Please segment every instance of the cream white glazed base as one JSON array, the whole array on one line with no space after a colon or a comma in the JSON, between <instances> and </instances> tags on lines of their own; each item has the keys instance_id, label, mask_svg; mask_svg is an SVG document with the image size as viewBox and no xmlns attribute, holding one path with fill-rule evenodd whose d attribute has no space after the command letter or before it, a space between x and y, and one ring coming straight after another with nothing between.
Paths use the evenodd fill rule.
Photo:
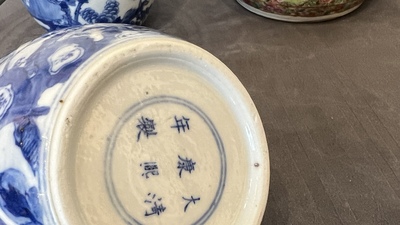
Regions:
<instances>
[{"instance_id":1,"label":"cream white glazed base","mask_svg":"<svg viewBox=\"0 0 400 225\"><path fill-rule=\"evenodd\" d=\"M262 124L253 103L245 90L232 72L210 54L188 43L164 37L130 42L103 52L97 61L90 62L79 71L81 77L62 95L57 120L50 143L50 149L60 149L49 153L48 170L48 186L50 190L51 208L59 224L178 224L193 224L207 214L206 224L260 224L268 195L269 177L268 151ZM137 120L144 115L149 115L156 121L157 135L142 136L138 142ZM221 154L209 125L205 121L211 121L223 144L225 165L225 176L220 196L216 205L215 197L221 190ZM154 194L162 198L161 202L166 209L158 215L144 216L150 209L145 201ZM171 128L174 117L189 116L190 130L182 134ZM195 171L183 171L181 178L177 166L178 155L196 160ZM158 162L159 175L144 179L140 164L147 161ZM201 197L195 204L190 203L185 213L183 209L187 202L182 197ZM141 108L142 103L157 102Z\"/></svg>"}]
</instances>

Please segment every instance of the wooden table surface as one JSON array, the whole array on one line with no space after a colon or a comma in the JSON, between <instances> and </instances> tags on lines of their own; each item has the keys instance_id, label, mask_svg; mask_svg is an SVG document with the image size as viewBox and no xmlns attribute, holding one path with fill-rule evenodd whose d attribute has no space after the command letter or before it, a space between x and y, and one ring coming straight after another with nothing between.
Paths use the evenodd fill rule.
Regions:
<instances>
[{"instance_id":1,"label":"wooden table surface","mask_svg":"<svg viewBox=\"0 0 400 225\"><path fill-rule=\"evenodd\" d=\"M270 193L266 211L262 224L302 224L306 225L321 224L400 224L400 99L400 0L366 0L358 10L342 18L322 23L294 24L270 20L248 12L233 0L206 1L192 0L156 0L145 25L191 42L209 51L221 60L235 73L251 95L258 109L264 125L268 141L271 165L271 176ZM19 0L7 0L0 8L0 58L14 50L20 45L46 33L29 15Z\"/></svg>"}]
</instances>

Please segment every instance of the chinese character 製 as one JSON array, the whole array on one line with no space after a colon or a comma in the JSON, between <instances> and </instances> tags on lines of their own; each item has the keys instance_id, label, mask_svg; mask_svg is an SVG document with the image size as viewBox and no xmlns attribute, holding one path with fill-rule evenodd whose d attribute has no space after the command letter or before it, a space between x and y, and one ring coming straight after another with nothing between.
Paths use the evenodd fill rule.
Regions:
<instances>
[{"instance_id":1,"label":"chinese character \u88fd","mask_svg":"<svg viewBox=\"0 0 400 225\"><path fill-rule=\"evenodd\" d=\"M138 120L139 122L137 126L136 126L139 130L137 137L137 141L139 141L142 133L148 138L151 135L155 135L158 133L156 132L155 131L155 125L154 120L148 118L144 118L142 115L141 119Z\"/></svg>"},{"instance_id":2,"label":"chinese character \u88fd","mask_svg":"<svg viewBox=\"0 0 400 225\"><path fill-rule=\"evenodd\" d=\"M185 213L190 203L196 204L197 203L195 202L200 200L200 196L199 198L195 198L192 196L189 198L181 197L185 200L189 202L185 205L184 210Z\"/></svg>"},{"instance_id":3,"label":"chinese character \u88fd","mask_svg":"<svg viewBox=\"0 0 400 225\"><path fill-rule=\"evenodd\" d=\"M158 215L159 215L162 213L166 210L166 207L163 206L161 202L162 200L162 198L156 198L156 194L148 193L148 197L152 199L148 200L145 200L144 202L152 205L151 208L150 212L149 213L146 209L145 214L145 216Z\"/></svg>"},{"instance_id":4,"label":"chinese character \u88fd","mask_svg":"<svg viewBox=\"0 0 400 225\"><path fill-rule=\"evenodd\" d=\"M178 157L179 159L177 168L180 169L179 173L179 177L181 177L182 171L186 171L190 173L195 170L196 161L195 163L192 159L188 159L187 156L185 159L178 155Z\"/></svg>"},{"instance_id":5,"label":"chinese character \u88fd","mask_svg":"<svg viewBox=\"0 0 400 225\"><path fill-rule=\"evenodd\" d=\"M187 118L186 119L183 115L182 118L183 119L178 119L175 115L174 119L175 117L175 125L171 126L171 128L176 128L178 132L178 133L185 132L186 132L186 128L188 130L190 130L189 124L189 120L191 119Z\"/></svg>"},{"instance_id":6,"label":"chinese character \u88fd","mask_svg":"<svg viewBox=\"0 0 400 225\"><path fill-rule=\"evenodd\" d=\"M159 175L157 163L155 162L146 162L142 164L139 165L144 168L144 173L142 173L142 177L143 176L147 179L148 179L150 174L154 176L155 176Z\"/></svg>"}]
</instances>

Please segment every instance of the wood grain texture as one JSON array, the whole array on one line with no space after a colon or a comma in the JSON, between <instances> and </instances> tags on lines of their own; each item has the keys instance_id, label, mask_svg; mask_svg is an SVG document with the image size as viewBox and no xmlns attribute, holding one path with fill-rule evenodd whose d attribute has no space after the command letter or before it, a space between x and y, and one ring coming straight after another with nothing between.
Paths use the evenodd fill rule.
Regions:
<instances>
[{"instance_id":1,"label":"wood grain texture","mask_svg":"<svg viewBox=\"0 0 400 225\"><path fill-rule=\"evenodd\" d=\"M356 11L345 17L324 23L294 24L270 20L248 12L233 0L209 1L187 0L177 0L161 1L157 0L145 25L191 42L207 50L219 58L237 75L252 97L262 118L268 140L271 163L271 185L267 209L262 224L302 224L306 225L321 224L365 225L370 224L399 224L400 218L400 34L400 0L368 0ZM0 8L0 57L16 49L19 45L46 32L36 24L19 1L6 1Z\"/></svg>"}]
</instances>

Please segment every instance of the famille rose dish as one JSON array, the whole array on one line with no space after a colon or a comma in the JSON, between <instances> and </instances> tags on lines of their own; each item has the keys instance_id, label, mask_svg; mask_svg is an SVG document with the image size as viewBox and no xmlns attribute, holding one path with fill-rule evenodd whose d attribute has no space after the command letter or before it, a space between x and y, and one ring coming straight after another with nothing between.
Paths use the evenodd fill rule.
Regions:
<instances>
[{"instance_id":1,"label":"famille rose dish","mask_svg":"<svg viewBox=\"0 0 400 225\"><path fill-rule=\"evenodd\" d=\"M24 45L0 61L0 224L60 224L64 225L117 224L260 224L267 201L269 182L269 160L267 144L261 120L250 97L235 75L221 62L205 50L186 42L143 27L118 24L93 24L54 31Z\"/></svg>"},{"instance_id":2,"label":"famille rose dish","mask_svg":"<svg viewBox=\"0 0 400 225\"><path fill-rule=\"evenodd\" d=\"M237 2L245 8L252 12L265 17L278 20L290 22L312 22L323 21L332 19L343 16L353 11L359 7L364 0L237 0Z\"/></svg>"},{"instance_id":3,"label":"famille rose dish","mask_svg":"<svg viewBox=\"0 0 400 225\"><path fill-rule=\"evenodd\" d=\"M21 0L29 12L40 25L49 31L72 26L97 23L120 23L141 25L147 17L152 4L154 0Z\"/></svg>"}]
</instances>

